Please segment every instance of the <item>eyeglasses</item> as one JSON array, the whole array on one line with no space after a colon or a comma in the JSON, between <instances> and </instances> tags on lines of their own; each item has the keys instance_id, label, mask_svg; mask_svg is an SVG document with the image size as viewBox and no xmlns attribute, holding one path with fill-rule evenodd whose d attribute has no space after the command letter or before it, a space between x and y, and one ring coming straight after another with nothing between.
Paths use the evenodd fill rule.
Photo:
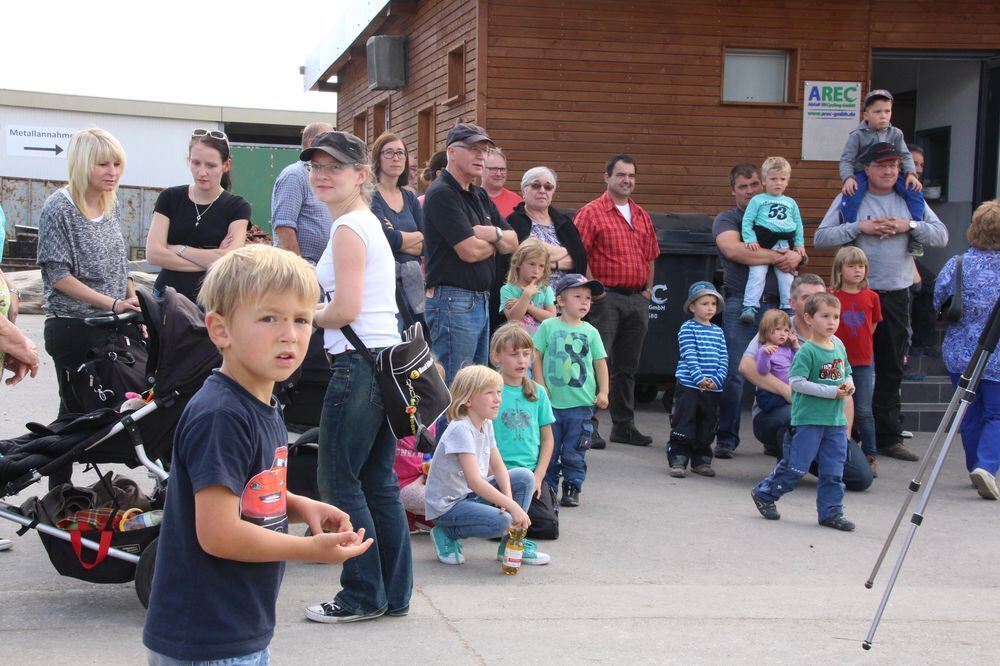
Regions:
<instances>
[{"instance_id":1,"label":"eyeglasses","mask_svg":"<svg viewBox=\"0 0 1000 666\"><path fill-rule=\"evenodd\" d=\"M314 172L318 175L326 174L330 174L349 168L362 168L364 165L357 163L346 163L334 162L323 164L312 162L304 164L308 172Z\"/></svg>"},{"instance_id":2,"label":"eyeglasses","mask_svg":"<svg viewBox=\"0 0 1000 666\"><path fill-rule=\"evenodd\" d=\"M477 154L481 154L486 155L489 151L489 147L477 146L470 146L462 144L453 144L449 147L454 147L461 148Z\"/></svg>"},{"instance_id":3,"label":"eyeglasses","mask_svg":"<svg viewBox=\"0 0 1000 666\"><path fill-rule=\"evenodd\" d=\"M381 152L381 156L387 159L403 159L406 155L406 151L402 149L398 149L394 150L390 149L386 149Z\"/></svg>"},{"instance_id":4,"label":"eyeglasses","mask_svg":"<svg viewBox=\"0 0 1000 666\"><path fill-rule=\"evenodd\" d=\"M528 184L528 187L533 190L539 190L543 189L547 192L553 191L556 187L551 183L543 183L535 181Z\"/></svg>"},{"instance_id":5,"label":"eyeglasses","mask_svg":"<svg viewBox=\"0 0 1000 666\"><path fill-rule=\"evenodd\" d=\"M486 170L492 173L498 174L503 173L507 173L508 171L507 167L486 167Z\"/></svg>"},{"instance_id":6,"label":"eyeglasses","mask_svg":"<svg viewBox=\"0 0 1000 666\"><path fill-rule=\"evenodd\" d=\"M211 138L226 141L228 144L228 137L224 132L217 130L210 130L202 128L197 128L192 131L191 138L198 138L207 136Z\"/></svg>"}]
</instances>

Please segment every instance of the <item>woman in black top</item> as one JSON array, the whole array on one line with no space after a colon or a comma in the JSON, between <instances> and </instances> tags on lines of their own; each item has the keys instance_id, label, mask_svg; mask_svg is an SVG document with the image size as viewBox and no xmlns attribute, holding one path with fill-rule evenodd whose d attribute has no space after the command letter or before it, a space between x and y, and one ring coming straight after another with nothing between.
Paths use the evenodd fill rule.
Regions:
<instances>
[{"instance_id":1,"label":"woman in black top","mask_svg":"<svg viewBox=\"0 0 1000 666\"><path fill-rule=\"evenodd\" d=\"M157 295L170 286L195 301L205 273L214 262L225 254L244 245L252 208L246 200L227 191L231 184L229 172L232 163L228 138L222 131L195 129L190 140L188 163L193 179L191 184L167 188L159 194L147 240L147 262L162 268L154 286Z\"/></svg>"}]
</instances>

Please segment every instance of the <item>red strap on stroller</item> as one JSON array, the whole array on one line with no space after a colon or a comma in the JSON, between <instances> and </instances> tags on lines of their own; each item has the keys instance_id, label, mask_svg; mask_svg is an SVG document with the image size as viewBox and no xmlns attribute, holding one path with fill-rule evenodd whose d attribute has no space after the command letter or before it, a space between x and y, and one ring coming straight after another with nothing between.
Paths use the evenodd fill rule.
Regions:
<instances>
[{"instance_id":1,"label":"red strap on stroller","mask_svg":"<svg viewBox=\"0 0 1000 666\"><path fill-rule=\"evenodd\" d=\"M111 531L101 531L99 546L95 560L91 563L84 562L82 558L82 548L81 533L79 529L70 531L72 548L80 564L84 569L89 570L100 564L106 557L110 548L113 532Z\"/></svg>"}]
</instances>

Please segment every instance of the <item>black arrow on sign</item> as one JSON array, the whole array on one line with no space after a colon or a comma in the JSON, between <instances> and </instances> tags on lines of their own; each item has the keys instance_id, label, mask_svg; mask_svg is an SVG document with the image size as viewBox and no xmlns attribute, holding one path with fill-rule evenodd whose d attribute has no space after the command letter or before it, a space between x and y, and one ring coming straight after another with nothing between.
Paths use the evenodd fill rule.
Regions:
<instances>
[{"instance_id":1,"label":"black arrow on sign","mask_svg":"<svg viewBox=\"0 0 1000 666\"><path fill-rule=\"evenodd\" d=\"M63 150L57 143L54 148L52 147L25 147L24 150L33 151L43 151L52 152L56 155L60 154Z\"/></svg>"}]
</instances>

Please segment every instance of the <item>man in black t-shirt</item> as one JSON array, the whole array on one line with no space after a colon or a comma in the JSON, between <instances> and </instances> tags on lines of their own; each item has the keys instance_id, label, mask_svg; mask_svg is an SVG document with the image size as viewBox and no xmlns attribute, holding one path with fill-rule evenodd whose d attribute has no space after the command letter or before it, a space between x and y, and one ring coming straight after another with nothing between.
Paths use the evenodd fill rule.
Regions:
<instances>
[{"instance_id":1,"label":"man in black t-shirt","mask_svg":"<svg viewBox=\"0 0 1000 666\"><path fill-rule=\"evenodd\" d=\"M474 179L482 177L487 149L494 144L484 130L476 125L459 123L448 133L447 144L448 165L427 190L423 209L427 287L425 315L430 331L433 351L446 370L446 379L450 383L460 368L470 364L486 364L488 360L489 326L489 292L496 278L495 254L511 254L517 248L517 237L482 188L472 184Z\"/></svg>"}]
</instances>

